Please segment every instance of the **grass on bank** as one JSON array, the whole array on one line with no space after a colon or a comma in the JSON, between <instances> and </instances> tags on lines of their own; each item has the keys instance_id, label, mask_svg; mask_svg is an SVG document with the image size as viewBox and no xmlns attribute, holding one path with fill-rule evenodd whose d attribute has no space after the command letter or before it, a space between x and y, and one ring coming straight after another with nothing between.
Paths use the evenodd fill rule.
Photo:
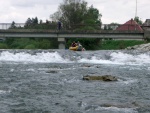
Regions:
<instances>
[{"instance_id":1,"label":"grass on bank","mask_svg":"<svg viewBox=\"0 0 150 113\"><path fill-rule=\"evenodd\" d=\"M16 39L12 38L9 38L2 42L0 42L0 49L56 49L58 48L58 44L57 39L50 39L42 38L38 39L32 38L14 38Z\"/></svg>"},{"instance_id":2,"label":"grass on bank","mask_svg":"<svg viewBox=\"0 0 150 113\"><path fill-rule=\"evenodd\" d=\"M98 49L103 50L113 50L124 49L130 46L138 45L147 43L143 40L103 40L100 45L100 48Z\"/></svg>"}]
</instances>

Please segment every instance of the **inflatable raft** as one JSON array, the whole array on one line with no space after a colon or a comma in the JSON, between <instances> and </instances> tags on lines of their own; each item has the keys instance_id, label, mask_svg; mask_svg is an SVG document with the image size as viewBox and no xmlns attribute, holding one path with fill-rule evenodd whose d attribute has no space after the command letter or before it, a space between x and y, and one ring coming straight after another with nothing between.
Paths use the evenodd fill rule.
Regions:
<instances>
[{"instance_id":1,"label":"inflatable raft","mask_svg":"<svg viewBox=\"0 0 150 113\"><path fill-rule=\"evenodd\" d=\"M70 47L69 50L78 51L84 51L86 50L82 47L81 47L75 46L77 47Z\"/></svg>"},{"instance_id":2,"label":"inflatable raft","mask_svg":"<svg viewBox=\"0 0 150 113\"><path fill-rule=\"evenodd\" d=\"M78 46L74 47L70 47L69 50L77 51L78 50Z\"/></svg>"}]
</instances>

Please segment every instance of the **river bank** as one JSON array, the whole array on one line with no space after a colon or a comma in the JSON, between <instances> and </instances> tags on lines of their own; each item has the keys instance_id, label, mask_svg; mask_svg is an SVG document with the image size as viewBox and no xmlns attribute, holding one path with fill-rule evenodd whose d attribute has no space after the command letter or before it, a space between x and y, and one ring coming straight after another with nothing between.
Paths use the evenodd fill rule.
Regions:
<instances>
[{"instance_id":1,"label":"river bank","mask_svg":"<svg viewBox=\"0 0 150 113\"><path fill-rule=\"evenodd\" d=\"M135 50L146 51L150 51L150 43L146 43L148 44L144 44L132 46L126 48L126 50Z\"/></svg>"}]
</instances>

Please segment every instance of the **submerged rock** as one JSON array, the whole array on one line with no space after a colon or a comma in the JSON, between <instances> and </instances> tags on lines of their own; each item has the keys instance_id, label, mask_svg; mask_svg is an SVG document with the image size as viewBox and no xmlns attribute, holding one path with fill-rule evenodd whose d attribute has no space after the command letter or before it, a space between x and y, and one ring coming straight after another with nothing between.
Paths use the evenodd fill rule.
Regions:
<instances>
[{"instance_id":1,"label":"submerged rock","mask_svg":"<svg viewBox=\"0 0 150 113\"><path fill-rule=\"evenodd\" d=\"M50 71L46 71L46 73L58 73L58 71L54 70L48 70Z\"/></svg>"},{"instance_id":2,"label":"submerged rock","mask_svg":"<svg viewBox=\"0 0 150 113\"><path fill-rule=\"evenodd\" d=\"M98 76L86 75L88 76L83 76L83 80L95 80L108 81L117 81L118 79L114 76L108 75Z\"/></svg>"},{"instance_id":3,"label":"submerged rock","mask_svg":"<svg viewBox=\"0 0 150 113\"><path fill-rule=\"evenodd\" d=\"M91 67L91 65L84 65L81 67Z\"/></svg>"}]
</instances>

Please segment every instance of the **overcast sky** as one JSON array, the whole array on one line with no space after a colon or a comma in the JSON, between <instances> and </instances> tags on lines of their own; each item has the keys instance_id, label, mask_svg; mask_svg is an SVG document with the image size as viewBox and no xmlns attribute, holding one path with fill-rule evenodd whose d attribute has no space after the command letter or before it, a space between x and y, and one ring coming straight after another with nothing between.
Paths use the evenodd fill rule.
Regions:
<instances>
[{"instance_id":1,"label":"overcast sky","mask_svg":"<svg viewBox=\"0 0 150 113\"><path fill-rule=\"evenodd\" d=\"M10 23L13 21L15 21L15 23L25 23L25 22L29 17L32 18L38 17L39 21L40 19L44 21L47 20L45 19L50 20L50 15L57 11L58 7L63 1L64 0L0 0L0 23ZM114 22L122 24L129 20L130 19L135 17L136 5L136 0L84 0L88 2L88 6L90 6L92 5L99 10L99 11L102 15L102 23L107 24ZM150 19L150 0L137 0L137 15L143 22L147 19Z\"/></svg>"}]
</instances>

